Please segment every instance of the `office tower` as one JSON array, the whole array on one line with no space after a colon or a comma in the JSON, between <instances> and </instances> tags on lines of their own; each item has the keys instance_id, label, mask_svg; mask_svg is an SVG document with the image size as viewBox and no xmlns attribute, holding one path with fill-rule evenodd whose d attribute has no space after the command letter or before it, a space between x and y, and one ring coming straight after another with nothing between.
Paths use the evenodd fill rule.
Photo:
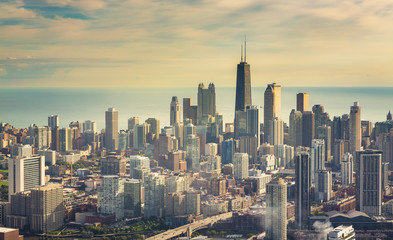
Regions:
<instances>
[{"instance_id":1,"label":"office tower","mask_svg":"<svg viewBox=\"0 0 393 240\"><path fill-rule=\"evenodd\" d=\"M56 163L56 151L51 150L47 149L43 150L38 150L37 153L42 156L44 156L45 162L46 164L50 166L51 165L55 165Z\"/></svg>"},{"instance_id":2,"label":"office tower","mask_svg":"<svg viewBox=\"0 0 393 240\"><path fill-rule=\"evenodd\" d=\"M133 148L137 149L141 149L145 147L147 143L147 134L149 131L149 127L150 125L146 123L142 123L144 124L137 125L134 127L133 136Z\"/></svg>"},{"instance_id":3,"label":"office tower","mask_svg":"<svg viewBox=\"0 0 393 240\"><path fill-rule=\"evenodd\" d=\"M44 156L30 156L32 157L20 158L8 158L8 165L9 175L8 179L9 187L9 195L20 192L29 190L32 188L40 186L45 184L45 161Z\"/></svg>"},{"instance_id":4,"label":"office tower","mask_svg":"<svg viewBox=\"0 0 393 240\"><path fill-rule=\"evenodd\" d=\"M52 131L50 127L39 127L34 125L30 131L33 133L32 136L34 139L34 147L40 149L47 148L51 147L52 139Z\"/></svg>"},{"instance_id":5,"label":"office tower","mask_svg":"<svg viewBox=\"0 0 393 240\"><path fill-rule=\"evenodd\" d=\"M117 221L118 220L124 217L124 179L120 179L119 176L111 175L102 176L102 184L98 188L98 213L106 215L115 215Z\"/></svg>"},{"instance_id":6,"label":"office tower","mask_svg":"<svg viewBox=\"0 0 393 240\"><path fill-rule=\"evenodd\" d=\"M72 130L69 128L60 128L62 129L57 129L57 136L58 146L57 148L58 152L65 152L70 151L73 149L73 145Z\"/></svg>"},{"instance_id":7,"label":"office tower","mask_svg":"<svg viewBox=\"0 0 393 240\"><path fill-rule=\"evenodd\" d=\"M270 124L269 135L269 144L274 145L278 145L283 144L284 140L284 130L283 121L280 119L276 117L275 117L270 121L269 126Z\"/></svg>"},{"instance_id":8,"label":"office tower","mask_svg":"<svg viewBox=\"0 0 393 240\"><path fill-rule=\"evenodd\" d=\"M107 155L106 157L102 158L101 159L101 175L124 175L126 171L126 165L127 159L119 155Z\"/></svg>"},{"instance_id":9,"label":"office tower","mask_svg":"<svg viewBox=\"0 0 393 240\"><path fill-rule=\"evenodd\" d=\"M33 149L31 145L15 144L10 147L11 157L15 158L20 157L29 157L33 155Z\"/></svg>"},{"instance_id":10,"label":"office tower","mask_svg":"<svg viewBox=\"0 0 393 240\"><path fill-rule=\"evenodd\" d=\"M118 111L114 108L109 108L105 113L105 141L105 148L109 151L117 150L118 148Z\"/></svg>"},{"instance_id":11,"label":"office tower","mask_svg":"<svg viewBox=\"0 0 393 240\"><path fill-rule=\"evenodd\" d=\"M206 144L205 145L205 150L204 155L209 155L213 156L218 154L218 145L215 143L208 143Z\"/></svg>"},{"instance_id":12,"label":"office tower","mask_svg":"<svg viewBox=\"0 0 393 240\"><path fill-rule=\"evenodd\" d=\"M7 224L7 216L10 212L10 207L11 207L9 202L0 202L0 227L5 227Z\"/></svg>"},{"instance_id":13,"label":"office tower","mask_svg":"<svg viewBox=\"0 0 393 240\"><path fill-rule=\"evenodd\" d=\"M181 122L180 117L180 104L179 104L177 96L173 96L170 105L170 125L172 125L172 126L176 123Z\"/></svg>"},{"instance_id":14,"label":"office tower","mask_svg":"<svg viewBox=\"0 0 393 240\"><path fill-rule=\"evenodd\" d=\"M335 139L333 147L333 166L335 169L339 169L341 165L341 160L343 155L346 151L345 150L345 145L348 145L349 145L348 140L346 144L346 141L341 139ZM348 148L347 150L349 150Z\"/></svg>"},{"instance_id":15,"label":"office tower","mask_svg":"<svg viewBox=\"0 0 393 240\"><path fill-rule=\"evenodd\" d=\"M191 123L196 125L197 123L197 108L199 108L195 105L192 105L192 98L183 98L183 121L186 125L186 119L192 120L191 121Z\"/></svg>"},{"instance_id":16,"label":"office tower","mask_svg":"<svg viewBox=\"0 0 393 240\"><path fill-rule=\"evenodd\" d=\"M195 171L198 171L200 168L200 140L198 136L194 135L188 135L185 139L185 150L187 153L186 157L187 163L187 169Z\"/></svg>"},{"instance_id":17,"label":"office tower","mask_svg":"<svg viewBox=\"0 0 393 240\"><path fill-rule=\"evenodd\" d=\"M318 170L316 174L316 181L315 194L315 198L317 201L321 201L325 202L330 201L333 196L332 185L332 172L327 170Z\"/></svg>"},{"instance_id":18,"label":"office tower","mask_svg":"<svg viewBox=\"0 0 393 240\"><path fill-rule=\"evenodd\" d=\"M336 116L333 118L332 127L332 138L333 140L338 139L343 139L341 135L341 118L340 116Z\"/></svg>"},{"instance_id":19,"label":"office tower","mask_svg":"<svg viewBox=\"0 0 393 240\"><path fill-rule=\"evenodd\" d=\"M330 121L329 114L324 111L324 106L317 104L312 107L312 110L314 114L314 120L315 134L317 130L317 129L319 126L328 125Z\"/></svg>"},{"instance_id":20,"label":"office tower","mask_svg":"<svg viewBox=\"0 0 393 240\"><path fill-rule=\"evenodd\" d=\"M316 184L316 175L318 170L325 170L325 143L323 139L314 139L312 140L311 153L311 184Z\"/></svg>"},{"instance_id":21,"label":"office tower","mask_svg":"<svg viewBox=\"0 0 393 240\"><path fill-rule=\"evenodd\" d=\"M216 100L215 87L213 83L210 83L207 89L205 87L201 82L198 87L198 97L197 118L197 124L199 125L206 124L208 121L209 117L214 117L216 112Z\"/></svg>"},{"instance_id":22,"label":"office tower","mask_svg":"<svg viewBox=\"0 0 393 240\"><path fill-rule=\"evenodd\" d=\"M144 189L143 185L141 181L137 179L126 179L124 182L124 213L125 217L133 218L142 216L142 211L144 203Z\"/></svg>"},{"instance_id":23,"label":"office tower","mask_svg":"<svg viewBox=\"0 0 393 240\"><path fill-rule=\"evenodd\" d=\"M148 157L136 155L132 155L131 157L130 155L130 177L133 178L139 178L137 177L136 168L139 168L150 169L150 160Z\"/></svg>"},{"instance_id":24,"label":"office tower","mask_svg":"<svg viewBox=\"0 0 393 240\"><path fill-rule=\"evenodd\" d=\"M276 178L278 179L273 179L270 183L266 184L266 222L265 220L266 228L266 239L273 240L283 240L287 239L287 185L282 178Z\"/></svg>"},{"instance_id":25,"label":"office tower","mask_svg":"<svg viewBox=\"0 0 393 240\"><path fill-rule=\"evenodd\" d=\"M138 126L139 124L139 117L132 117L128 119L128 130L133 130L137 124Z\"/></svg>"},{"instance_id":26,"label":"office tower","mask_svg":"<svg viewBox=\"0 0 393 240\"><path fill-rule=\"evenodd\" d=\"M175 133L174 135L178 141L178 146L181 150L183 148L184 138L184 123L182 122L177 122L179 123L175 123L174 126Z\"/></svg>"},{"instance_id":27,"label":"office tower","mask_svg":"<svg viewBox=\"0 0 393 240\"><path fill-rule=\"evenodd\" d=\"M186 140L189 135L196 135L196 129L195 125L191 124L193 123L188 123L184 126L183 131L183 149L187 149L186 148L187 141Z\"/></svg>"},{"instance_id":28,"label":"office tower","mask_svg":"<svg viewBox=\"0 0 393 240\"><path fill-rule=\"evenodd\" d=\"M332 142L331 133L331 127L326 125L322 125L322 126L317 127L315 134L315 138L318 139L323 139L325 143L325 162L330 162L331 158L331 146Z\"/></svg>"},{"instance_id":29,"label":"office tower","mask_svg":"<svg viewBox=\"0 0 393 240\"><path fill-rule=\"evenodd\" d=\"M96 129L96 123L95 121L87 120L82 124L82 127L83 133L90 131L94 132L94 134L97 130Z\"/></svg>"},{"instance_id":30,"label":"office tower","mask_svg":"<svg viewBox=\"0 0 393 240\"><path fill-rule=\"evenodd\" d=\"M52 139L51 148L53 149L57 149L57 133L56 135L57 130L59 127L59 116L57 115L50 115L48 118L48 126L51 130L52 134Z\"/></svg>"},{"instance_id":31,"label":"office tower","mask_svg":"<svg viewBox=\"0 0 393 240\"><path fill-rule=\"evenodd\" d=\"M222 163L225 164L232 163L232 158L234 153L235 147L235 143L233 139L229 139L222 142Z\"/></svg>"},{"instance_id":32,"label":"office tower","mask_svg":"<svg viewBox=\"0 0 393 240\"><path fill-rule=\"evenodd\" d=\"M160 130L160 120L156 118L148 118L145 122L150 125L150 129L149 129L152 134L153 140L157 139L159 138Z\"/></svg>"},{"instance_id":33,"label":"office tower","mask_svg":"<svg viewBox=\"0 0 393 240\"><path fill-rule=\"evenodd\" d=\"M290 114L290 120L289 131L290 141L290 145L295 147L304 145L303 144L303 127L302 112L298 111L296 111L293 109Z\"/></svg>"},{"instance_id":34,"label":"office tower","mask_svg":"<svg viewBox=\"0 0 393 240\"><path fill-rule=\"evenodd\" d=\"M382 191L384 191L388 190L390 193L389 184L389 171L388 167L389 163L387 162L382 162L381 169L382 187Z\"/></svg>"},{"instance_id":35,"label":"office tower","mask_svg":"<svg viewBox=\"0 0 393 240\"><path fill-rule=\"evenodd\" d=\"M249 162L250 164L254 164L258 162L257 161L258 153L257 155L258 149L257 136L250 134L246 134L239 137L239 152L242 153L247 153L247 154L249 158Z\"/></svg>"},{"instance_id":36,"label":"office tower","mask_svg":"<svg viewBox=\"0 0 393 240\"><path fill-rule=\"evenodd\" d=\"M297 96L297 106L296 111L302 112L310 110L309 109L309 94L307 93L298 93Z\"/></svg>"},{"instance_id":37,"label":"office tower","mask_svg":"<svg viewBox=\"0 0 393 240\"><path fill-rule=\"evenodd\" d=\"M236 90L235 111L245 111L246 107L252 105L251 90L250 64L249 66L246 61L246 42L245 45L245 52L244 61L243 58L243 51L242 51L240 63L237 66L237 71Z\"/></svg>"},{"instance_id":38,"label":"office tower","mask_svg":"<svg viewBox=\"0 0 393 240\"><path fill-rule=\"evenodd\" d=\"M51 129L53 131L57 128L59 128L59 116L57 115L51 115L49 116L48 117L48 125Z\"/></svg>"},{"instance_id":39,"label":"office tower","mask_svg":"<svg viewBox=\"0 0 393 240\"><path fill-rule=\"evenodd\" d=\"M30 225L29 224L29 220L31 213L31 196L30 191L26 191L22 192L14 193L9 196L10 204L10 212L7 217L7 227L22 229L29 229Z\"/></svg>"},{"instance_id":40,"label":"office tower","mask_svg":"<svg viewBox=\"0 0 393 240\"><path fill-rule=\"evenodd\" d=\"M282 144L283 145L278 145L274 146L274 154L275 156L280 158L280 163L279 163L281 167L285 167L285 168L294 166L294 151L295 151L294 147L288 145Z\"/></svg>"},{"instance_id":41,"label":"office tower","mask_svg":"<svg viewBox=\"0 0 393 240\"><path fill-rule=\"evenodd\" d=\"M354 162L352 154L348 153L346 153L342 155L341 166L341 184L344 186L348 186L354 183L353 177L354 167Z\"/></svg>"},{"instance_id":42,"label":"office tower","mask_svg":"<svg viewBox=\"0 0 393 240\"><path fill-rule=\"evenodd\" d=\"M148 218L151 217L155 217L160 218L164 216L165 200L165 176L157 173L151 173L146 176L144 185L145 189L145 198L144 217Z\"/></svg>"},{"instance_id":43,"label":"office tower","mask_svg":"<svg viewBox=\"0 0 393 240\"><path fill-rule=\"evenodd\" d=\"M356 151L356 162L355 166L356 178L356 210L364 212L370 216L374 216L381 215L382 199L382 151L372 150L367 150L363 151Z\"/></svg>"},{"instance_id":44,"label":"office tower","mask_svg":"<svg viewBox=\"0 0 393 240\"><path fill-rule=\"evenodd\" d=\"M247 116L246 112L242 111L237 111L235 112L234 127L234 135L235 139L238 139L239 137L240 136L247 133Z\"/></svg>"},{"instance_id":45,"label":"office tower","mask_svg":"<svg viewBox=\"0 0 393 240\"><path fill-rule=\"evenodd\" d=\"M393 129L391 129L390 132L386 133L381 133L376 136L376 144L378 148L378 149L383 151L383 156L382 154L383 160L383 162L389 163L389 168L392 169L393 169Z\"/></svg>"},{"instance_id":46,"label":"office tower","mask_svg":"<svg viewBox=\"0 0 393 240\"><path fill-rule=\"evenodd\" d=\"M219 134L223 134L224 132L224 127L223 114L217 112L215 116L215 124L218 126Z\"/></svg>"},{"instance_id":47,"label":"office tower","mask_svg":"<svg viewBox=\"0 0 393 240\"><path fill-rule=\"evenodd\" d=\"M63 195L63 184L50 184L44 186L33 188L31 190L31 215L30 230L33 232L38 232L42 233L50 231L56 230L63 226L64 218Z\"/></svg>"},{"instance_id":48,"label":"office tower","mask_svg":"<svg viewBox=\"0 0 393 240\"><path fill-rule=\"evenodd\" d=\"M348 114L343 114L341 118L341 138L345 140L350 140L350 115Z\"/></svg>"},{"instance_id":49,"label":"office tower","mask_svg":"<svg viewBox=\"0 0 393 240\"><path fill-rule=\"evenodd\" d=\"M186 156L186 152L184 151L177 151L173 152L169 152L168 155L168 159L166 163L165 167L172 171L177 172L181 171L185 171L187 168Z\"/></svg>"},{"instance_id":50,"label":"office tower","mask_svg":"<svg viewBox=\"0 0 393 240\"><path fill-rule=\"evenodd\" d=\"M350 153L354 154L355 152L360 150L361 148L362 133L361 132L361 108L359 104L359 102L354 102L354 104L350 109L349 129L350 129L349 133L350 147Z\"/></svg>"},{"instance_id":51,"label":"office tower","mask_svg":"<svg viewBox=\"0 0 393 240\"><path fill-rule=\"evenodd\" d=\"M166 179L166 193L173 193L177 192L181 193L188 190L189 188L189 179L186 177L182 176L178 176L174 175L176 176L172 176Z\"/></svg>"},{"instance_id":52,"label":"office tower","mask_svg":"<svg viewBox=\"0 0 393 240\"><path fill-rule=\"evenodd\" d=\"M302 133L303 131L302 138L303 142L302 146L307 147L311 147L312 138L313 140L314 138L315 133L314 130L314 113L310 111L304 111L302 117L303 122L302 129Z\"/></svg>"},{"instance_id":53,"label":"office tower","mask_svg":"<svg viewBox=\"0 0 393 240\"><path fill-rule=\"evenodd\" d=\"M120 131L118 138L119 138L118 149L119 150L123 151L127 149L129 144L128 142L129 140L129 133L127 131L121 130Z\"/></svg>"},{"instance_id":54,"label":"office tower","mask_svg":"<svg viewBox=\"0 0 393 240\"><path fill-rule=\"evenodd\" d=\"M297 228L304 230L308 229L308 221L310 213L311 205L311 200L310 196L311 192L311 160L309 154L306 152L302 152L297 154L296 158L295 169L295 220Z\"/></svg>"},{"instance_id":55,"label":"office tower","mask_svg":"<svg viewBox=\"0 0 393 240\"><path fill-rule=\"evenodd\" d=\"M257 147L259 147L260 143L260 106L255 105L251 105L246 107L246 123L247 133L250 134L255 135L257 138Z\"/></svg>"},{"instance_id":56,"label":"office tower","mask_svg":"<svg viewBox=\"0 0 393 240\"><path fill-rule=\"evenodd\" d=\"M160 160L160 156L165 155L167 155L173 148L172 139L170 135L166 134L160 134L160 135L159 139L155 141L154 148L154 156L155 160Z\"/></svg>"},{"instance_id":57,"label":"office tower","mask_svg":"<svg viewBox=\"0 0 393 240\"><path fill-rule=\"evenodd\" d=\"M269 135L271 127L271 120L275 117L280 118L281 116L281 85L279 85L275 83L271 84L268 84L264 94L264 134L265 142L270 142L270 140L271 136Z\"/></svg>"},{"instance_id":58,"label":"office tower","mask_svg":"<svg viewBox=\"0 0 393 240\"><path fill-rule=\"evenodd\" d=\"M237 180L246 179L250 176L248 175L249 167L249 158L247 153L235 153L233 157L234 173L234 178Z\"/></svg>"}]
</instances>

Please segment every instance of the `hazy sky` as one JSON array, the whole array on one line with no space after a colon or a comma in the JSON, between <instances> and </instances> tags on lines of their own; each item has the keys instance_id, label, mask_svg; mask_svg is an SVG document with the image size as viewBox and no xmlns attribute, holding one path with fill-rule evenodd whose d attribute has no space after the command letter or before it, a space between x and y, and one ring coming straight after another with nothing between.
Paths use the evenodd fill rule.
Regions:
<instances>
[{"instance_id":1,"label":"hazy sky","mask_svg":"<svg viewBox=\"0 0 393 240\"><path fill-rule=\"evenodd\" d=\"M169 1L151 0L0 0L0 87L143 87L196 87L198 82L213 82L218 86L235 86L236 66L240 59L240 45L247 34L247 60L251 65L252 86L264 86L268 83L277 82L285 86L393 86L393 1L375 0L359 1L335 0L232 0L228 1L212 0L175 0Z\"/></svg>"}]
</instances>

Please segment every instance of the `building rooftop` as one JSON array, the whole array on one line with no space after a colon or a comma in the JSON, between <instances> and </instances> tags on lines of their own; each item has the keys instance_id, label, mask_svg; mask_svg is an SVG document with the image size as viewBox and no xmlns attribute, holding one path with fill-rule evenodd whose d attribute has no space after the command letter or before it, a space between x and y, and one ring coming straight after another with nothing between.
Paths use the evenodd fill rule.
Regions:
<instances>
[{"instance_id":1,"label":"building rooftop","mask_svg":"<svg viewBox=\"0 0 393 240\"><path fill-rule=\"evenodd\" d=\"M19 230L17 229L3 227L0 227L0 233L5 233L15 231Z\"/></svg>"}]
</instances>

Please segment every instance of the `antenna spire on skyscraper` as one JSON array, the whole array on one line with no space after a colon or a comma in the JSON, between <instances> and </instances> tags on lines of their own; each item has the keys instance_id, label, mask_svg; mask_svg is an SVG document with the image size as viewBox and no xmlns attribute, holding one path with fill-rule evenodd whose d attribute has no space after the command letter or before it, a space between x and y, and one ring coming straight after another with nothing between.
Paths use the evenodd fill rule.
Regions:
<instances>
[{"instance_id":1,"label":"antenna spire on skyscraper","mask_svg":"<svg viewBox=\"0 0 393 240\"><path fill-rule=\"evenodd\" d=\"M246 62L246 34L245 36L244 49L244 62Z\"/></svg>"},{"instance_id":2,"label":"antenna spire on skyscraper","mask_svg":"<svg viewBox=\"0 0 393 240\"><path fill-rule=\"evenodd\" d=\"M241 44L241 62L243 62L243 44Z\"/></svg>"}]
</instances>

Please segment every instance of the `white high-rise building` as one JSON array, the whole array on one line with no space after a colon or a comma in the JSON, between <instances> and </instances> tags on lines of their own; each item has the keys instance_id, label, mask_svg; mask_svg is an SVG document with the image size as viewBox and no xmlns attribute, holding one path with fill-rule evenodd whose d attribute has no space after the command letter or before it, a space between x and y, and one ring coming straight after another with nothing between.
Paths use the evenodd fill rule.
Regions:
<instances>
[{"instance_id":1,"label":"white high-rise building","mask_svg":"<svg viewBox=\"0 0 393 240\"><path fill-rule=\"evenodd\" d=\"M283 179L279 178L280 179L274 179L266 185L266 235L267 239L282 240L287 240L287 185Z\"/></svg>"},{"instance_id":2,"label":"white high-rise building","mask_svg":"<svg viewBox=\"0 0 393 240\"><path fill-rule=\"evenodd\" d=\"M284 138L284 132L283 121L280 119L276 117L274 117L270 122L269 139L269 143L272 145L279 145L283 144Z\"/></svg>"},{"instance_id":3,"label":"white high-rise building","mask_svg":"<svg viewBox=\"0 0 393 240\"><path fill-rule=\"evenodd\" d=\"M207 143L205 146L205 155L208 155L213 156L217 155L218 151L218 145L215 143Z\"/></svg>"},{"instance_id":4,"label":"white high-rise building","mask_svg":"<svg viewBox=\"0 0 393 240\"><path fill-rule=\"evenodd\" d=\"M311 183L315 185L317 172L319 170L325 170L325 144L323 139L313 139L312 141L312 145L310 150L311 154Z\"/></svg>"},{"instance_id":5,"label":"white high-rise building","mask_svg":"<svg viewBox=\"0 0 393 240\"><path fill-rule=\"evenodd\" d=\"M9 185L9 195L20 192L29 190L35 187L41 186L45 184L45 156L30 156L32 157L18 158L8 158L8 165L9 175L8 179Z\"/></svg>"},{"instance_id":6,"label":"white high-rise building","mask_svg":"<svg viewBox=\"0 0 393 240\"><path fill-rule=\"evenodd\" d=\"M235 153L233 157L234 172L234 176L236 180L247 179L249 176L249 158L247 153Z\"/></svg>"},{"instance_id":7,"label":"white high-rise building","mask_svg":"<svg viewBox=\"0 0 393 240\"><path fill-rule=\"evenodd\" d=\"M116 220L120 219L124 217L124 179L120 179L118 175L106 175L102 177L102 183L98 190L98 209L99 213L104 214L115 214Z\"/></svg>"},{"instance_id":8,"label":"white high-rise building","mask_svg":"<svg viewBox=\"0 0 393 240\"><path fill-rule=\"evenodd\" d=\"M352 154L348 153L346 153L342 156L341 165L341 183L343 186L347 186L353 184L354 182L353 176L354 168L354 162Z\"/></svg>"},{"instance_id":9,"label":"white high-rise building","mask_svg":"<svg viewBox=\"0 0 393 240\"><path fill-rule=\"evenodd\" d=\"M144 196L145 201L144 216L148 218L154 216L159 218L164 216L165 200L165 176L157 173L149 173L145 179L144 185L145 189L145 198Z\"/></svg>"},{"instance_id":10,"label":"white high-rise building","mask_svg":"<svg viewBox=\"0 0 393 240\"><path fill-rule=\"evenodd\" d=\"M56 163L56 151L47 149L43 149L45 150L39 150L36 152L40 155L45 156L45 163L47 163L49 165L55 165Z\"/></svg>"},{"instance_id":11,"label":"white high-rise building","mask_svg":"<svg viewBox=\"0 0 393 240\"><path fill-rule=\"evenodd\" d=\"M275 153L275 156L280 158L280 166L283 167L289 167L294 166L294 153L295 151L293 146L282 144L283 145L278 145L274 146Z\"/></svg>"},{"instance_id":12,"label":"white high-rise building","mask_svg":"<svg viewBox=\"0 0 393 240\"><path fill-rule=\"evenodd\" d=\"M188 135L186 139L185 140L185 150L187 153L186 157L187 165L187 169L193 170L196 171L200 169L200 141L198 136L194 135Z\"/></svg>"},{"instance_id":13,"label":"white high-rise building","mask_svg":"<svg viewBox=\"0 0 393 240\"><path fill-rule=\"evenodd\" d=\"M146 169L150 169L150 160L148 157L137 155L133 155L131 156L130 157L130 174L131 178L135 178L135 169L139 167L145 168Z\"/></svg>"}]
</instances>

